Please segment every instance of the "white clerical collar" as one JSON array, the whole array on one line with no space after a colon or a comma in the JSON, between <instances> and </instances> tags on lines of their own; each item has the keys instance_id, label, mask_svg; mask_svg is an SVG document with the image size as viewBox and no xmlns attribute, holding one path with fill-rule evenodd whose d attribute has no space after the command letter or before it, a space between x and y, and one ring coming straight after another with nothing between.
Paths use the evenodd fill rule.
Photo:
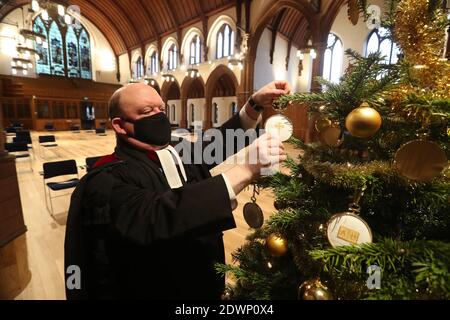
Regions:
<instances>
[{"instance_id":1,"label":"white clerical collar","mask_svg":"<svg viewBox=\"0 0 450 320\"><path fill-rule=\"evenodd\" d=\"M162 169L165 176L171 189L182 187L183 185L182 178L186 183L187 179L185 169L180 157L176 150L170 145L160 150L155 150L161 164ZM178 164L182 175L181 178L177 169L176 164Z\"/></svg>"}]
</instances>

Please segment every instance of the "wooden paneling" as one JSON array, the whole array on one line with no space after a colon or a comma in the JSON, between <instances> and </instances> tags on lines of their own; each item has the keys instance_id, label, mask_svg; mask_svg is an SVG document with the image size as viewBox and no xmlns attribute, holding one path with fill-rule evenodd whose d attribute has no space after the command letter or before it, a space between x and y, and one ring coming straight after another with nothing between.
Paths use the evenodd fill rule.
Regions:
<instances>
[{"instance_id":1,"label":"wooden paneling","mask_svg":"<svg viewBox=\"0 0 450 320\"><path fill-rule=\"evenodd\" d=\"M17 180L15 162L15 158L10 156L0 157L0 247L5 245L26 231L26 227L24 223Z\"/></svg>"},{"instance_id":2,"label":"wooden paneling","mask_svg":"<svg viewBox=\"0 0 450 320\"><path fill-rule=\"evenodd\" d=\"M22 235L17 238L6 245L0 248L0 300L14 299L24 290L31 280L31 273L29 269L27 244L25 235Z\"/></svg>"}]
</instances>

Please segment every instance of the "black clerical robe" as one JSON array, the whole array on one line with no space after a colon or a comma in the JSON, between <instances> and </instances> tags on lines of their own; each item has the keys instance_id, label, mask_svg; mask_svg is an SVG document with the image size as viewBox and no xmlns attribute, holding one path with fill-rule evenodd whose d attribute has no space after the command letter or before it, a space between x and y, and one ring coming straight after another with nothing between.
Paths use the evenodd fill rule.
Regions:
<instances>
[{"instance_id":1,"label":"black clerical robe","mask_svg":"<svg viewBox=\"0 0 450 320\"><path fill-rule=\"evenodd\" d=\"M180 188L171 189L159 167L144 154L118 139L115 155L119 160L95 169L83 177L72 196L65 237L65 271L73 264L81 269L81 289L66 289L67 299L141 298L162 299L219 299L224 287L224 277L215 271L214 263L224 263L224 252L222 232L235 227L228 191L222 175L211 177L209 170L211 166L204 164L185 164L187 183ZM238 113L221 127L222 131L239 128L240 121ZM66 273L66 280L70 280L71 273Z\"/></svg>"}]
</instances>

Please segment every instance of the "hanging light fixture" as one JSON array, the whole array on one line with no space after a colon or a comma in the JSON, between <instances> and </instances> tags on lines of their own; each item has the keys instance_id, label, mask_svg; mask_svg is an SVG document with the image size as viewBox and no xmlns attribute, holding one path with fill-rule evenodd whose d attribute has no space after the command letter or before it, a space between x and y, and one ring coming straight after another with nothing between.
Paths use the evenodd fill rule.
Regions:
<instances>
[{"instance_id":1,"label":"hanging light fixture","mask_svg":"<svg viewBox=\"0 0 450 320\"><path fill-rule=\"evenodd\" d=\"M191 66L192 67L188 68L185 74L186 76L190 76L190 78L196 78L200 77L200 74L198 69L194 68Z\"/></svg>"},{"instance_id":2,"label":"hanging light fixture","mask_svg":"<svg viewBox=\"0 0 450 320\"><path fill-rule=\"evenodd\" d=\"M58 5L57 9L58 13L61 17L64 16L65 12L65 9L63 5Z\"/></svg>"},{"instance_id":3,"label":"hanging light fixture","mask_svg":"<svg viewBox=\"0 0 450 320\"><path fill-rule=\"evenodd\" d=\"M39 11L40 8L39 3L37 0L32 0L31 5L32 10L35 12Z\"/></svg>"},{"instance_id":4,"label":"hanging light fixture","mask_svg":"<svg viewBox=\"0 0 450 320\"><path fill-rule=\"evenodd\" d=\"M64 16L64 20L67 25L71 25L72 23L72 18L69 14L65 14Z\"/></svg>"},{"instance_id":5,"label":"hanging light fixture","mask_svg":"<svg viewBox=\"0 0 450 320\"><path fill-rule=\"evenodd\" d=\"M46 9L42 11L41 16L42 14L42 19L46 21L48 21L49 17L48 11Z\"/></svg>"}]
</instances>

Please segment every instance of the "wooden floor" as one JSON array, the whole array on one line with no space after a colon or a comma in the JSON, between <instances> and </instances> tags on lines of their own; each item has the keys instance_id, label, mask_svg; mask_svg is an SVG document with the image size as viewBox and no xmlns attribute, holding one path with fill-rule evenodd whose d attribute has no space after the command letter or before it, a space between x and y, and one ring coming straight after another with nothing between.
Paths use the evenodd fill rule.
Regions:
<instances>
[{"instance_id":1,"label":"wooden floor","mask_svg":"<svg viewBox=\"0 0 450 320\"><path fill-rule=\"evenodd\" d=\"M32 132L34 155L32 162L33 171L30 170L29 162L24 159L16 160L23 213L28 230L26 234L30 269L32 273L32 278L30 283L16 299L65 299L64 286L64 272L63 268L65 223L67 216L67 209L69 205L70 193L73 189L69 190L66 195L55 199L54 204L56 214L54 220L49 214L45 206L43 180L41 175L43 162L71 159L75 159L79 168L80 177L85 174L85 157L98 156L112 153L115 145L115 137L113 131L108 131L106 136L97 136L94 132L80 132L82 133L60 132L55 133L58 146L40 155L37 136L44 133ZM242 210L243 205L250 200L252 190L248 189L237 196L239 205L234 212L237 228L225 232L224 238L227 263L231 263L231 253L243 244L246 236L250 230L243 219ZM273 205L273 196L269 190L263 190L257 200L262 208L266 219L275 211ZM214 168L213 174L217 174L227 169L224 165ZM286 146L289 154L299 153L290 146Z\"/></svg>"}]
</instances>

